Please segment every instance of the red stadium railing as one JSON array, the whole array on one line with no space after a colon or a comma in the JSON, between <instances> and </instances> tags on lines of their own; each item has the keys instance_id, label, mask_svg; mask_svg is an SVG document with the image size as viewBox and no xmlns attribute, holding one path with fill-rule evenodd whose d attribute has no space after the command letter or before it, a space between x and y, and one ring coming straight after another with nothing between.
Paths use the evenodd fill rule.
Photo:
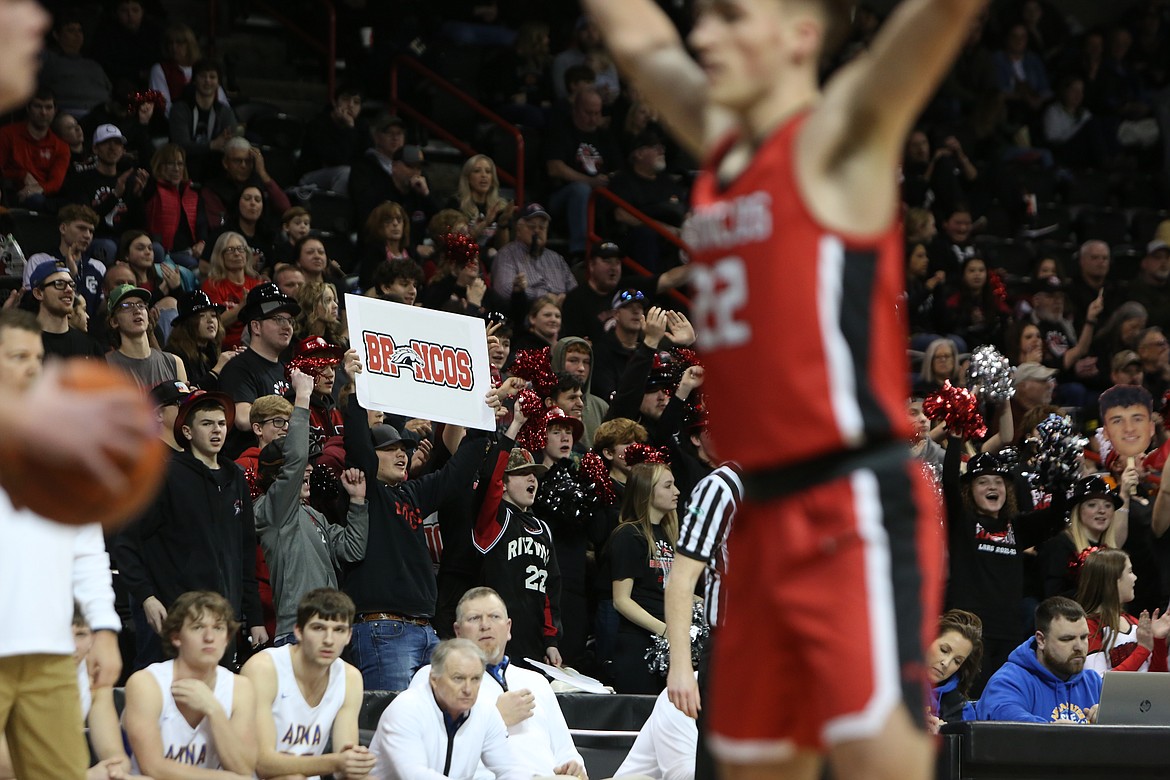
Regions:
<instances>
[{"instance_id":1,"label":"red stadium railing","mask_svg":"<svg viewBox=\"0 0 1170 780\"><path fill-rule=\"evenodd\" d=\"M282 13L277 6L267 0L251 0L252 5L270 17L291 33L324 57L326 62L326 73L329 101L332 102L336 93L336 67L337 53L336 49L337 31L336 11L332 0L316 0L327 18L323 38L305 30ZM216 36L219 11L219 0L208 0L208 35L213 42Z\"/></svg>"},{"instance_id":2,"label":"red stadium railing","mask_svg":"<svg viewBox=\"0 0 1170 780\"><path fill-rule=\"evenodd\" d=\"M396 109L447 142L467 156L471 156L477 153L472 146L411 106L400 98L398 84L399 67L406 67L419 75L501 129L513 138L516 146L516 169L514 173L503 169L497 165L497 173L500 180L512 186L516 192L515 203L524 205L525 183L524 158L525 145L523 135L517 127L483 105L470 95L440 75L413 58L405 55L399 55L392 64L390 73L391 103Z\"/></svg>"},{"instance_id":3,"label":"red stadium railing","mask_svg":"<svg viewBox=\"0 0 1170 780\"><path fill-rule=\"evenodd\" d=\"M647 215L606 188L598 188L593 190L588 202L587 237L591 246L601 243L608 240L596 232L596 217L597 199L602 198L611 202L614 206L623 210L652 230L664 240L678 248L680 252L691 253L688 245L680 238ZM623 257L623 265L633 271L644 276L651 276L650 271L629 257ZM690 305L690 300L676 289L670 289L669 294L684 305Z\"/></svg>"}]
</instances>

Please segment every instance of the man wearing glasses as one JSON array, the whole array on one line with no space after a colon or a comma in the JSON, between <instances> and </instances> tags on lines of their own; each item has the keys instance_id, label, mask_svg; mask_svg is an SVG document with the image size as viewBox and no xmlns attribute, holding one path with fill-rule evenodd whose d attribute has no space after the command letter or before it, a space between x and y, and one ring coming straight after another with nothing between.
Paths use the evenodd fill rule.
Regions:
<instances>
[{"instance_id":1,"label":"man wearing glasses","mask_svg":"<svg viewBox=\"0 0 1170 780\"><path fill-rule=\"evenodd\" d=\"M203 203L209 226L214 230L223 224L230 207L234 207L244 189L249 186L255 186L265 193L271 213L281 214L292 206L282 188L268 173L262 151L243 137L233 137L224 144L222 161L224 173L208 182L202 191Z\"/></svg>"},{"instance_id":2,"label":"man wearing glasses","mask_svg":"<svg viewBox=\"0 0 1170 780\"><path fill-rule=\"evenodd\" d=\"M130 373L143 388L150 388L164 381L173 380L187 381L186 369L177 355L151 348L149 334L152 326L149 318L150 292L144 289L125 284L117 287L110 294L107 304L110 328L116 345L114 350L106 354L108 363Z\"/></svg>"},{"instance_id":3,"label":"man wearing glasses","mask_svg":"<svg viewBox=\"0 0 1170 780\"><path fill-rule=\"evenodd\" d=\"M103 351L95 340L82 331L70 327L69 317L73 310L77 287L67 268L51 263L44 263L36 268L29 277L33 296L40 304L37 318L42 330L42 339L46 356L99 358L103 356Z\"/></svg>"},{"instance_id":4,"label":"man wearing glasses","mask_svg":"<svg viewBox=\"0 0 1170 780\"><path fill-rule=\"evenodd\" d=\"M251 415L252 404L260 397L270 395L284 395L289 388L285 374L285 363L280 357L290 345L300 307L295 300L281 292L275 284L265 283L251 290L239 313L239 320L244 326L243 340L249 347L226 365L221 375L220 388L235 401L235 427L230 436L226 449L232 457L236 457L254 443Z\"/></svg>"}]
</instances>

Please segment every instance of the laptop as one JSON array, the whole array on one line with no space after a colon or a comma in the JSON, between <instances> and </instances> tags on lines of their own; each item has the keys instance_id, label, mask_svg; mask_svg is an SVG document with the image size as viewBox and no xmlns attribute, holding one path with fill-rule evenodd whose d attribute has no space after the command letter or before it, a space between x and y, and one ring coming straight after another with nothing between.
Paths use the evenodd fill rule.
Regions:
<instances>
[{"instance_id":1,"label":"laptop","mask_svg":"<svg viewBox=\"0 0 1170 780\"><path fill-rule=\"evenodd\" d=\"M1125 672L1109 671L1104 676L1097 721L1100 725L1170 726L1170 673L1144 672Z\"/></svg>"}]
</instances>

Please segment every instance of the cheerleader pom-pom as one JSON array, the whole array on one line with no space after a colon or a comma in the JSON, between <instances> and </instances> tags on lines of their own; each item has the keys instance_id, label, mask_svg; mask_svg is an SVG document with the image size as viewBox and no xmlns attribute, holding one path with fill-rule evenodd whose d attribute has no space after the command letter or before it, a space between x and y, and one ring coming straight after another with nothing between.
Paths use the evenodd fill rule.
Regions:
<instances>
[{"instance_id":1,"label":"cheerleader pom-pom","mask_svg":"<svg viewBox=\"0 0 1170 780\"><path fill-rule=\"evenodd\" d=\"M1014 378L1015 370L1007 359L993 347L985 345L977 348L971 357L969 371L970 385L977 397L993 404L1000 404L1011 399L1015 395Z\"/></svg>"},{"instance_id":2,"label":"cheerleader pom-pom","mask_svg":"<svg viewBox=\"0 0 1170 780\"><path fill-rule=\"evenodd\" d=\"M627 446L624 455L627 465L632 468L637 465L647 463L670 465L669 453L664 449L655 448L648 445L635 442Z\"/></svg>"},{"instance_id":3,"label":"cheerleader pom-pom","mask_svg":"<svg viewBox=\"0 0 1170 780\"><path fill-rule=\"evenodd\" d=\"M1033 464L1041 482L1051 491L1061 486L1071 486L1079 474L1085 447L1088 442L1087 438L1076 434L1070 417L1052 414L1037 425L1037 446Z\"/></svg>"},{"instance_id":4,"label":"cheerleader pom-pom","mask_svg":"<svg viewBox=\"0 0 1170 780\"><path fill-rule=\"evenodd\" d=\"M611 505L617 500L603 459L595 453L589 452L582 457L579 469L579 475L583 488L595 495L605 505Z\"/></svg>"},{"instance_id":5,"label":"cheerleader pom-pom","mask_svg":"<svg viewBox=\"0 0 1170 780\"><path fill-rule=\"evenodd\" d=\"M447 256L456 268L463 268L473 262L478 262L480 251L478 243L467 234L459 233L448 233L445 237Z\"/></svg>"},{"instance_id":6,"label":"cheerleader pom-pom","mask_svg":"<svg viewBox=\"0 0 1170 780\"><path fill-rule=\"evenodd\" d=\"M930 420L945 422L952 433L966 439L982 438L988 432L982 416L978 411L978 401L969 390L951 385L950 381L945 381L941 390L925 399L923 403L923 411Z\"/></svg>"},{"instance_id":7,"label":"cheerleader pom-pom","mask_svg":"<svg viewBox=\"0 0 1170 780\"><path fill-rule=\"evenodd\" d=\"M511 374L526 380L541 397L548 397L558 384L557 379L551 368L550 357L550 349L546 347L538 350L518 350L509 369Z\"/></svg>"}]
</instances>

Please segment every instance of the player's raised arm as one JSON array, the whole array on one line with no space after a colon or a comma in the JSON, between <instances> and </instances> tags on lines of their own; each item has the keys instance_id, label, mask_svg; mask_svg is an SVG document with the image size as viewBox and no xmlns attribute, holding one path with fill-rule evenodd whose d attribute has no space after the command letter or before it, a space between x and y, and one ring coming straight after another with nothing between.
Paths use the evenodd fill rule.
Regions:
<instances>
[{"instance_id":1,"label":"player's raised arm","mask_svg":"<svg viewBox=\"0 0 1170 780\"><path fill-rule=\"evenodd\" d=\"M667 15L651 0L582 0L582 5L601 30L606 46L624 75L659 112L671 134L693 155L701 159L708 141L717 137L730 123L730 119L719 114L708 102L706 84L702 70L688 52L676 28Z\"/></svg>"},{"instance_id":2,"label":"player's raised arm","mask_svg":"<svg viewBox=\"0 0 1170 780\"><path fill-rule=\"evenodd\" d=\"M840 124L850 130L840 138L846 144L882 143L900 152L906 134L953 63L976 17L988 5L988 0L904 0L895 7L868 50L840 71L825 88L824 101L833 111L818 112L818 119L835 113Z\"/></svg>"}]
</instances>

